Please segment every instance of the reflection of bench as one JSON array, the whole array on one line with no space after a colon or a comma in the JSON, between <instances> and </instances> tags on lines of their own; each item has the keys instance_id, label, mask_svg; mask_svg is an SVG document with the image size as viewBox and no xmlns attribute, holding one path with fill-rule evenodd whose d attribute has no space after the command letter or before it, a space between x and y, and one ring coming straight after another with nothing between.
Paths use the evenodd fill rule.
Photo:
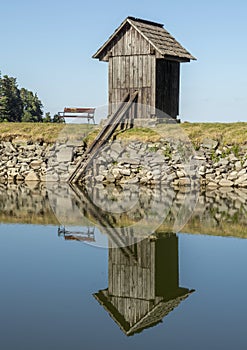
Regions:
<instances>
[{"instance_id":1,"label":"reflection of bench","mask_svg":"<svg viewBox=\"0 0 247 350\"><path fill-rule=\"evenodd\" d=\"M88 124L89 123L91 119L95 125L94 113L95 115L95 108L69 108L65 107L63 112L60 112L58 113L59 117L64 118L85 118L88 120Z\"/></svg>"}]
</instances>

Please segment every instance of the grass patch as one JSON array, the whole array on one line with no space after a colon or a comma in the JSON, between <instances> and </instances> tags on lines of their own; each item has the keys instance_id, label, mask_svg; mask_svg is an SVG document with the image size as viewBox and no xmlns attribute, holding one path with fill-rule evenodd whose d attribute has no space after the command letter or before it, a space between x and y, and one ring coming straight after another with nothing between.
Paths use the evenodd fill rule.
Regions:
<instances>
[{"instance_id":1,"label":"grass patch","mask_svg":"<svg viewBox=\"0 0 247 350\"><path fill-rule=\"evenodd\" d=\"M213 139L219 142L221 146L228 145L233 145L236 155L238 152L238 145L247 144L247 123L241 122L236 123L185 123L173 125L165 124L161 124L154 128L135 128L115 134L117 139L129 141L133 140L145 142L157 142L163 137L176 137L186 135L191 141L197 147L202 143L205 138ZM40 141L52 143L59 138L80 139L84 138L89 145L97 135L99 131L98 126L87 124L65 124L43 123L0 123L0 140L12 140L18 138L35 142Z\"/></svg>"},{"instance_id":2,"label":"grass patch","mask_svg":"<svg viewBox=\"0 0 247 350\"><path fill-rule=\"evenodd\" d=\"M219 142L221 146L230 145L234 145L237 151L239 145L247 144L247 123L241 122L236 123L184 123L180 124L182 129L188 136L194 145L198 146L202 143L203 139L208 138L215 140Z\"/></svg>"},{"instance_id":3,"label":"grass patch","mask_svg":"<svg viewBox=\"0 0 247 350\"><path fill-rule=\"evenodd\" d=\"M87 124L66 124L44 123L0 123L0 140L13 140L17 139L26 140L33 142L42 142L51 143L55 142L58 138L61 139L65 138L68 139L80 139L90 132L94 126Z\"/></svg>"}]
</instances>

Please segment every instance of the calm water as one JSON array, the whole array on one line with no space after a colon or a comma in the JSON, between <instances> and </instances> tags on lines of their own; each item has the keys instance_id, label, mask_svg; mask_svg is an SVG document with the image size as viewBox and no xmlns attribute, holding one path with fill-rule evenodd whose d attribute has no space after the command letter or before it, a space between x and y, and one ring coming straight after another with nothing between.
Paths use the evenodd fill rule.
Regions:
<instances>
[{"instance_id":1,"label":"calm water","mask_svg":"<svg viewBox=\"0 0 247 350\"><path fill-rule=\"evenodd\" d=\"M8 187L2 186L0 196L1 221L0 228L0 277L1 283L0 296L0 344L2 350L25 349L147 349L160 347L166 349L247 349L246 323L247 319L247 304L246 300L247 280L246 270L247 262L246 218L247 192L226 191L209 193L181 193L164 190L139 195L138 200L135 194L136 189L118 193L119 189L98 189L96 194L82 194L66 187L48 189L42 186L13 185ZM151 235L142 236L138 222L152 220L152 215L159 218L161 208L166 214L160 227L154 219L150 225ZM117 228L123 226L124 221L127 229L121 231L131 245L115 245L119 232ZM173 232L178 219L183 228L180 233ZM123 210L122 206L128 201L129 207ZM103 209L108 211L101 220ZM190 206L190 212L184 210Z\"/></svg>"}]
</instances>

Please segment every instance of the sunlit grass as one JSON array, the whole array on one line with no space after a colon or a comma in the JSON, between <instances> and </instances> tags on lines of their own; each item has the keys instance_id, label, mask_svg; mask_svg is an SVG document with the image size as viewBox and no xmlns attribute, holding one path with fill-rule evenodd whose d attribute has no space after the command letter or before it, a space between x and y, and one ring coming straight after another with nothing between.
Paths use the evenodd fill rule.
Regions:
<instances>
[{"instance_id":1,"label":"sunlit grass","mask_svg":"<svg viewBox=\"0 0 247 350\"><path fill-rule=\"evenodd\" d=\"M232 145L236 144L240 145L247 144L247 123L241 122L236 123L185 123L173 125L161 124L154 128L134 128L121 132L117 131L116 136L117 139L126 140L137 140L145 142L157 142L164 136L183 135L187 135L196 147L206 138L214 139L222 145ZM0 140L10 140L18 138L35 142L36 141L41 141L49 143L56 141L58 137L63 138L67 138L78 139L86 137L86 142L90 144L97 135L99 131L99 126L97 126L86 124L66 124L44 123L0 123Z\"/></svg>"}]
</instances>

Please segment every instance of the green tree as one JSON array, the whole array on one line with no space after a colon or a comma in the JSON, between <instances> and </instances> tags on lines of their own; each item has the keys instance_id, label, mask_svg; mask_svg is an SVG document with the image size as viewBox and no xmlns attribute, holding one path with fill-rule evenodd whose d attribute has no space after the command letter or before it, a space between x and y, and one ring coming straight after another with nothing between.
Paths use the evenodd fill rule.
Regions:
<instances>
[{"instance_id":1,"label":"green tree","mask_svg":"<svg viewBox=\"0 0 247 350\"><path fill-rule=\"evenodd\" d=\"M18 88L15 78L4 75L1 79L1 75L0 77L0 121L18 122L21 121L23 109L23 105L22 100L20 96L20 91Z\"/></svg>"},{"instance_id":2,"label":"green tree","mask_svg":"<svg viewBox=\"0 0 247 350\"><path fill-rule=\"evenodd\" d=\"M33 92L28 90L24 88L21 88L20 93L21 98L23 106L23 111L21 121L26 122L42 122L43 120L42 104L40 100L38 98L37 94L33 94Z\"/></svg>"},{"instance_id":3,"label":"green tree","mask_svg":"<svg viewBox=\"0 0 247 350\"><path fill-rule=\"evenodd\" d=\"M50 112L46 112L44 119L43 117L43 122L49 123L53 121L52 120Z\"/></svg>"},{"instance_id":4,"label":"green tree","mask_svg":"<svg viewBox=\"0 0 247 350\"><path fill-rule=\"evenodd\" d=\"M65 123L65 119L62 117L61 117L57 114L56 113L53 117L52 122L55 123Z\"/></svg>"}]
</instances>

